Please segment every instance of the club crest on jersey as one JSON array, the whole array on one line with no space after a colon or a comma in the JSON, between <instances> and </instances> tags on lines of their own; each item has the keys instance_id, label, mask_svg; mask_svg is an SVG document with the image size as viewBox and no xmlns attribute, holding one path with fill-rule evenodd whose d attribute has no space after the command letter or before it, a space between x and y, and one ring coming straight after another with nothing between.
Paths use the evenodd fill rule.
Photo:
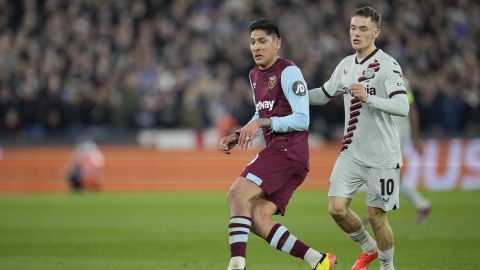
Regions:
<instances>
[{"instance_id":1,"label":"club crest on jersey","mask_svg":"<svg viewBox=\"0 0 480 270\"><path fill-rule=\"evenodd\" d=\"M363 74L366 79L370 79L374 77L375 76L375 72L373 68L367 68L363 73Z\"/></svg>"},{"instance_id":2,"label":"club crest on jersey","mask_svg":"<svg viewBox=\"0 0 480 270\"><path fill-rule=\"evenodd\" d=\"M273 89L275 87L276 83L276 76L270 76L268 82L268 87L269 89Z\"/></svg>"},{"instance_id":3,"label":"club crest on jersey","mask_svg":"<svg viewBox=\"0 0 480 270\"><path fill-rule=\"evenodd\" d=\"M377 71L378 72L380 69L380 64L377 60L373 60L375 61L369 64L368 63L367 69L366 69L362 72L362 76L361 76L358 78L358 82L360 82L372 79L375 77Z\"/></svg>"}]
</instances>

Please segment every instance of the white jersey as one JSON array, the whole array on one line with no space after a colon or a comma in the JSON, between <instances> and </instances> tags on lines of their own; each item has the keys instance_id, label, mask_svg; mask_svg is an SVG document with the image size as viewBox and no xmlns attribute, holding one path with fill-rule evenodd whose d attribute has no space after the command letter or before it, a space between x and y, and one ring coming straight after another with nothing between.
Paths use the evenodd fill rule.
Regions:
<instances>
[{"instance_id":1,"label":"white jersey","mask_svg":"<svg viewBox=\"0 0 480 270\"><path fill-rule=\"evenodd\" d=\"M393 58L381 50L377 49L359 63L355 54L348 56L341 61L328 81L323 85L322 89L325 95L330 98L340 94L344 94L345 118L345 126L342 149L340 154L364 166L376 168L397 168L402 165L402 158L398 131L392 115L372 107L368 103L373 96L383 99L389 99L398 94L404 96L406 104L406 92L401 67ZM367 103L363 103L357 98L353 98L348 92L348 87L353 83L361 83L370 96Z\"/></svg>"}]
</instances>

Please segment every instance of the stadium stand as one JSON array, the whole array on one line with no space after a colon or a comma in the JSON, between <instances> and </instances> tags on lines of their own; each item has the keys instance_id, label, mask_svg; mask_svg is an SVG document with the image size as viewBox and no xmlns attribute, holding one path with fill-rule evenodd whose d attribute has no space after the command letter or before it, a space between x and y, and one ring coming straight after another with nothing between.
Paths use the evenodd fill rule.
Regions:
<instances>
[{"instance_id":1,"label":"stadium stand","mask_svg":"<svg viewBox=\"0 0 480 270\"><path fill-rule=\"evenodd\" d=\"M98 139L130 134L139 129L164 128L185 128L200 130L215 126L224 119L232 116L241 124L249 120L253 109L247 76L251 63L248 48L247 24L255 17L268 16L279 22L285 40L282 55L301 67L309 85L317 86L325 80L340 59L351 51L346 26L358 1L318 1L298 0L294 1L190 0L179 1L163 0L114 1L74 0L14 1L0 0L0 137L22 141L45 141L48 137L76 138L87 133ZM480 51L478 44L480 37L480 5L478 1L409 1L391 0L369 2L383 14L384 25L378 45L398 60L411 83L420 110L422 133L427 136L452 137L462 133L472 137L480 134ZM338 138L343 126L343 102L339 100L324 107L312 108L312 131L327 139Z\"/></svg>"}]
</instances>

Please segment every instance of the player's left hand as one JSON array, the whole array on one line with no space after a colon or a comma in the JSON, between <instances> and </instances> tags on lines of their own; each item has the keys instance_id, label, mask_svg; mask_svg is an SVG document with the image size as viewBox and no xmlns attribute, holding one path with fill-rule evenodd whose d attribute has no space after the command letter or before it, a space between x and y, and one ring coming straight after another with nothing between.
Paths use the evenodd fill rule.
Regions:
<instances>
[{"instance_id":1,"label":"player's left hand","mask_svg":"<svg viewBox=\"0 0 480 270\"><path fill-rule=\"evenodd\" d=\"M349 91L352 96L355 97L359 98L361 102L365 103L368 99L368 94L365 89L363 85L358 83L354 83L349 86Z\"/></svg>"},{"instance_id":2,"label":"player's left hand","mask_svg":"<svg viewBox=\"0 0 480 270\"><path fill-rule=\"evenodd\" d=\"M260 125L258 119L250 122L243 127L240 131L240 133L237 145L242 149L247 149L247 148L252 146L253 144L254 137L260 127Z\"/></svg>"}]
</instances>

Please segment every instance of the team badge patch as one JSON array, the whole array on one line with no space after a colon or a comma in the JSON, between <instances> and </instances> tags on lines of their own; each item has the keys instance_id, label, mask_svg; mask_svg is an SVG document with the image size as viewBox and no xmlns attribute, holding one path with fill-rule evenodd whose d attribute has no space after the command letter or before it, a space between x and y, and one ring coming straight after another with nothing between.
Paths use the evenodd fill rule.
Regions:
<instances>
[{"instance_id":1,"label":"team badge patch","mask_svg":"<svg viewBox=\"0 0 480 270\"><path fill-rule=\"evenodd\" d=\"M275 87L276 83L276 76L270 76L268 82L268 87L269 89L273 89Z\"/></svg>"},{"instance_id":2,"label":"team badge patch","mask_svg":"<svg viewBox=\"0 0 480 270\"><path fill-rule=\"evenodd\" d=\"M295 95L299 96L303 96L305 95L307 90L303 82L301 81L295 81L293 85L292 84L292 89Z\"/></svg>"},{"instance_id":3,"label":"team badge patch","mask_svg":"<svg viewBox=\"0 0 480 270\"><path fill-rule=\"evenodd\" d=\"M362 72L362 77L361 75L358 79L358 82L361 82L367 80L373 79L378 71L380 70L380 64L376 59L375 61L369 64L366 69Z\"/></svg>"},{"instance_id":4,"label":"team badge patch","mask_svg":"<svg viewBox=\"0 0 480 270\"><path fill-rule=\"evenodd\" d=\"M364 76L366 79L370 79L374 77L375 72L373 68L367 68L364 72Z\"/></svg>"}]
</instances>

